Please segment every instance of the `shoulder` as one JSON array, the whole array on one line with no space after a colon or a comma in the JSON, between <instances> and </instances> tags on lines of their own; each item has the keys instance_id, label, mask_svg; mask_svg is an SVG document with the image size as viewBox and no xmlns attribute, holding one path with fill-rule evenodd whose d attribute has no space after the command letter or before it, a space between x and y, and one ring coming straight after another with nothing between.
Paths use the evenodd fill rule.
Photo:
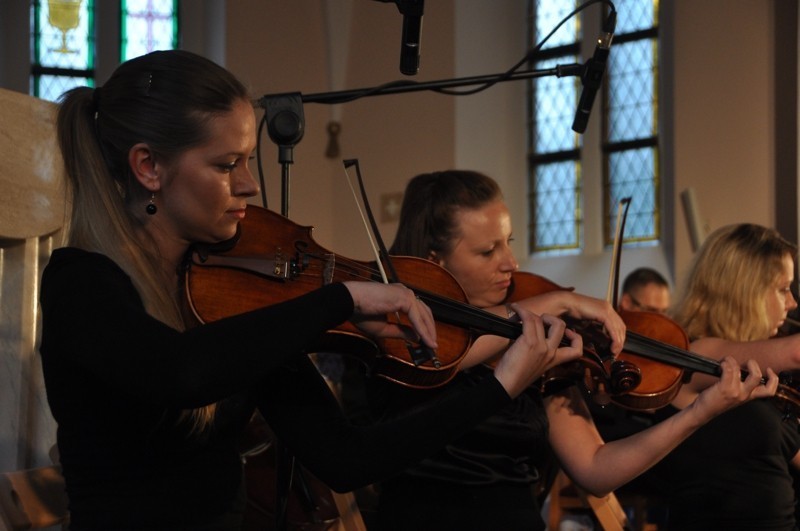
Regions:
<instances>
[{"instance_id":1,"label":"shoulder","mask_svg":"<svg viewBox=\"0 0 800 531\"><path fill-rule=\"evenodd\" d=\"M42 274L41 295L43 299L58 295L77 296L85 297L92 293L109 295L113 292L119 296L120 289L127 293L133 290L133 285L128 275L110 258L100 253L86 251L78 248L67 247L54 250Z\"/></svg>"},{"instance_id":2,"label":"shoulder","mask_svg":"<svg viewBox=\"0 0 800 531\"><path fill-rule=\"evenodd\" d=\"M45 269L45 274L50 275L67 273L72 274L80 272L92 273L103 272L125 274L122 270L115 262L105 255L72 247L67 247L54 250Z\"/></svg>"}]
</instances>

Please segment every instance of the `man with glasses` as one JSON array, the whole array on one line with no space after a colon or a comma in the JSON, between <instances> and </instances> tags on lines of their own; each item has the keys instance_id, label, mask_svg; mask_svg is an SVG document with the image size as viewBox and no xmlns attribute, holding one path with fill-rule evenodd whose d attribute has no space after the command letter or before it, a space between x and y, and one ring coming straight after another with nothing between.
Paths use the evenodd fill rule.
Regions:
<instances>
[{"instance_id":1,"label":"man with glasses","mask_svg":"<svg viewBox=\"0 0 800 531\"><path fill-rule=\"evenodd\" d=\"M664 314L670 305L670 290L666 279L658 272L650 268L643 267L634 270L624 279L619 305L619 309L630 311L647 311Z\"/></svg>"}]
</instances>

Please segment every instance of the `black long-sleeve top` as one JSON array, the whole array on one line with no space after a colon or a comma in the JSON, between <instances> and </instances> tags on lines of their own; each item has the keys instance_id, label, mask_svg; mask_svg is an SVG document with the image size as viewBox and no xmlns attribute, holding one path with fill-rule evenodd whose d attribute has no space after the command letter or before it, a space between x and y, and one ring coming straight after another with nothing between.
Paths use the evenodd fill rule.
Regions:
<instances>
[{"instance_id":1,"label":"black long-sleeve top","mask_svg":"<svg viewBox=\"0 0 800 531\"><path fill-rule=\"evenodd\" d=\"M492 375L472 387L442 396L422 411L379 425L356 427L349 423L305 352L321 334L346 320L353 313L353 300L342 284L333 284L286 302L179 332L148 315L129 277L108 257L72 248L55 250L44 273L41 292L43 323L41 350L48 401L58 427L57 439L70 503L72 529L235 529L241 502L242 466L238 449L239 435L257 406L279 438L308 469L335 490L344 491L379 480L423 458L511 400L500 384ZM188 423L180 421L181 411L217 402L214 425L203 435L192 434Z\"/></svg>"}]
</instances>

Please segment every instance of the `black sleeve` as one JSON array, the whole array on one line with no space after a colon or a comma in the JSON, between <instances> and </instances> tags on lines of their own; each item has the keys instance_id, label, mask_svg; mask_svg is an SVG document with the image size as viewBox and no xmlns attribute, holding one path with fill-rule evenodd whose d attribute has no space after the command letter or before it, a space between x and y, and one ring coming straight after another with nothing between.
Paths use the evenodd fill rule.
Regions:
<instances>
[{"instance_id":1,"label":"black sleeve","mask_svg":"<svg viewBox=\"0 0 800 531\"><path fill-rule=\"evenodd\" d=\"M54 255L43 276L41 298L43 320L42 357L58 357L92 373L112 387L127 393L137 399L170 407L189 408L203 406L250 387L268 372L309 347L323 332L345 321L353 313L353 302L348 290L341 284L333 284L286 302L193 328L185 332L177 331L147 314L137 293L127 275L105 256L69 248Z\"/></svg>"},{"instance_id":2,"label":"black sleeve","mask_svg":"<svg viewBox=\"0 0 800 531\"><path fill-rule=\"evenodd\" d=\"M277 435L308 469L335 491L344 492L383 479L430 455L512 400L497 379L490 375L470 388L446 391L424 407L416 409L414 413L397 417L388 422L366 426L355 426L346 420L338 404L311 361L304 357L293 361L291 365L272 372L257 390L256 400L263 415Z\"/></svg>"}]
</instances>

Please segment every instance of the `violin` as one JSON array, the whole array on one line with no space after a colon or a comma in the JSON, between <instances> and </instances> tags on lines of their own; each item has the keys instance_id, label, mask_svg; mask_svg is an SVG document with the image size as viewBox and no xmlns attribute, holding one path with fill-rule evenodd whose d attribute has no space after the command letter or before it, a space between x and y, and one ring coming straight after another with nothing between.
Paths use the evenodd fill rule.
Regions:
<instances>
[{"instance_id":1,"label":"violin","mask_svg":"<svg viewBox=\"0 0 800 531\"><path fill-rule=\"evenodd\" d=\"M588 351L598 353L606 366L612 359L638 369L636 384L627 388L625 394L609 390L603 380L598 380L595 373L584 374L581 379L590 396L602 406L612 401L629 409L644 411L665 406L675 398L683 380L683 369L690 368L681 351L688 349L689 341L685 331L669 318L660 314L618 311L627 327L625 344L621 353L615 358L609 350L610 342L596 324L563 316L570 328L580 328L579 332L584 340L589 342ZM571 290L533 273L515 271L512 276L512 285L506 302L512 302L555 290ZM563 371L558 369L545 375L547 385L575 378L574 371ZM719 371L719 364L708 359L709 365L703 365L699 371L716 364L716 369L710 369ZM686 351L687 356L696 356Z\"/></svg>"},{"instance_id":2,"label":"violin","mask_svg":"<svg viewBox=\"0 0 800 531\"><path fill-rule=\"evenodd\" d=\"M367 281L380 281L379 271L369 262L353 260L335 254L316 243L311 236L312 228L300 225L272 211L251 205L239 226L239 233L235 239L220 246L192 248L185 264L184 287L189 309L198 322L207 322L293 299L330 283L350 280ZM439 354L419 345L413 345L398 339L371 339L349 322L326 333L314 347L313 351L346 353L357 357L376 375L408 386L425 388L443 385L455 375L459 363L468 350L472 340L470 333L460 319L461 307L465 307L466 296L462 288L447 270L428 260L410 257L395 257L393 264L406 285L436 286L436 293L421 288L415 289L418 296L436 308L433 314L439 314L436 325Z\"/></svg>"},{"instance_id":3,"label":"violin","mask_svg":"<svg viewBox=\"0 0 800 531\"><path fill-rule=\"evenodd\" d=\"M380 281L379 273L371 263L342 257L322 247L313 240L310 227L299 225L276 213L256 206L249 206L236 239L222 246L193 248L185 268L185 291L190 310L201 323L289 300L333 282L351 280ZM432 310L437 329L438 352L397 339L375 340L367 337L351 324L346 323L326 333L316 346L316 351L342 352L357 356L376 375L409 387L427 388L444 385L457 373L458 367L477 334L491 334L514 340L522 333L521 324L469 305L463 289L448 271L431 261L413 257L393 257L392 261L400 280L417 294ZM719 362L688 351L688 338L682 328L664 315L642 312L621 312L628 329L622 355L615 357L609 352L610 341L597 323L565 317L567 326L581 335L584 343L584 355L580 360L587 384L601 403L609 397L629 409L648 410L664 407L676 396L687 370L718 376L721 372ZM563 288L532 273L515 272L509 298L511 302L549 290ZM792 388L781 389L789 398L800 394Z\"/></svg>"},{"instance_id":4,"label":"violin","mask_svg":"<svg viewBox=\"0 0 800 531\"><path fill-rule=\"evenodd\" d=\"M205 322L289 300L332 282L349 280L380 281L379 273L372 263L344 258L320 246L313 240L310 227L301 226L276 213L249 205L246 217L241 222L236 240L211 248L194 247L185 266L185 290L190 309L197 320ZM438 352L397 339L370 339L351 324L346 323L326 333L313 348L319 352L340 352L355 356L366 365L370 373L408 387L429 388L443 385L455 376L459 365L477 335L490 334L515 340L522 332L521 324L467 304L467 297L457 280L445 269L431 261L414 257L391 257L392 263L399 279L430 307L436 322ZM615 393L622 393L636 386L635 369L624 363L592 354L586 357L586 363L595 374L595 379Z\"/></svg>"},{"instance_id":5,"label":"violin","mask_svg":"<svg viewBox=\"0 0 800 531\"><path fill-rule=\"evenodd\" d=\"M379 273L372 263L345 258L322 247L313 240L310 229L269 210L250 205L235 239L218 246L193 248L185 264L184 285L189 309L198 321L207 322L292 299L332 282L349 280L380 281ZM438 352L397 339L370 339L348 322L325 334L314 347L314 351L339 352L355 356L366 365L370 373L409 387L428 388L443 385L455 376L459 365L477 335L490 334L515 340L522 332L521 324L469 305L463 288L448 271L435 263L419 257L391 257L398 278L430 307L436 322ZM612 356L588 349L584 361L595 379L616 395L636 387L638 370L629 363L615 361Z\"/></svg>"},{"instance_id":6,"label":"violin","mask_svg":"<svg viewBox=\"0 0 800 531\"><path fill-rule=\"evenodd\" d=\"M625 341L622 352L615 358L619 361L629 363L640 370L640 381L636 386L621 393L608 391L605 379L597 379L597 372L586 372L578 377L596 402L606 404L610 401L631 410L646 411L664 407L674 399L683 383L695 372L716 376L722 374L719 361L688 351L690 342L685 330L674 321L663 314L652 312L617 310L627 328ZM514 272L507 301L512 302L553 290L571 290L533 273ZM783 373L773 402L781 409L785 418L797 418L800 413L800 384L788 374ZM594 345L589 352L607 352L607 340L597 324L588 323L563 316L570 328L582 327L580 333L584 341L588 340ZM563 371L556 367L556 371L546 373L544 385L552 385L566 379L576 379L575 369ZM603 355L604 363L608 363L608 356ZM746 378L747 374L744 370L741 378Z\"/></svg>"}]
</instances>

